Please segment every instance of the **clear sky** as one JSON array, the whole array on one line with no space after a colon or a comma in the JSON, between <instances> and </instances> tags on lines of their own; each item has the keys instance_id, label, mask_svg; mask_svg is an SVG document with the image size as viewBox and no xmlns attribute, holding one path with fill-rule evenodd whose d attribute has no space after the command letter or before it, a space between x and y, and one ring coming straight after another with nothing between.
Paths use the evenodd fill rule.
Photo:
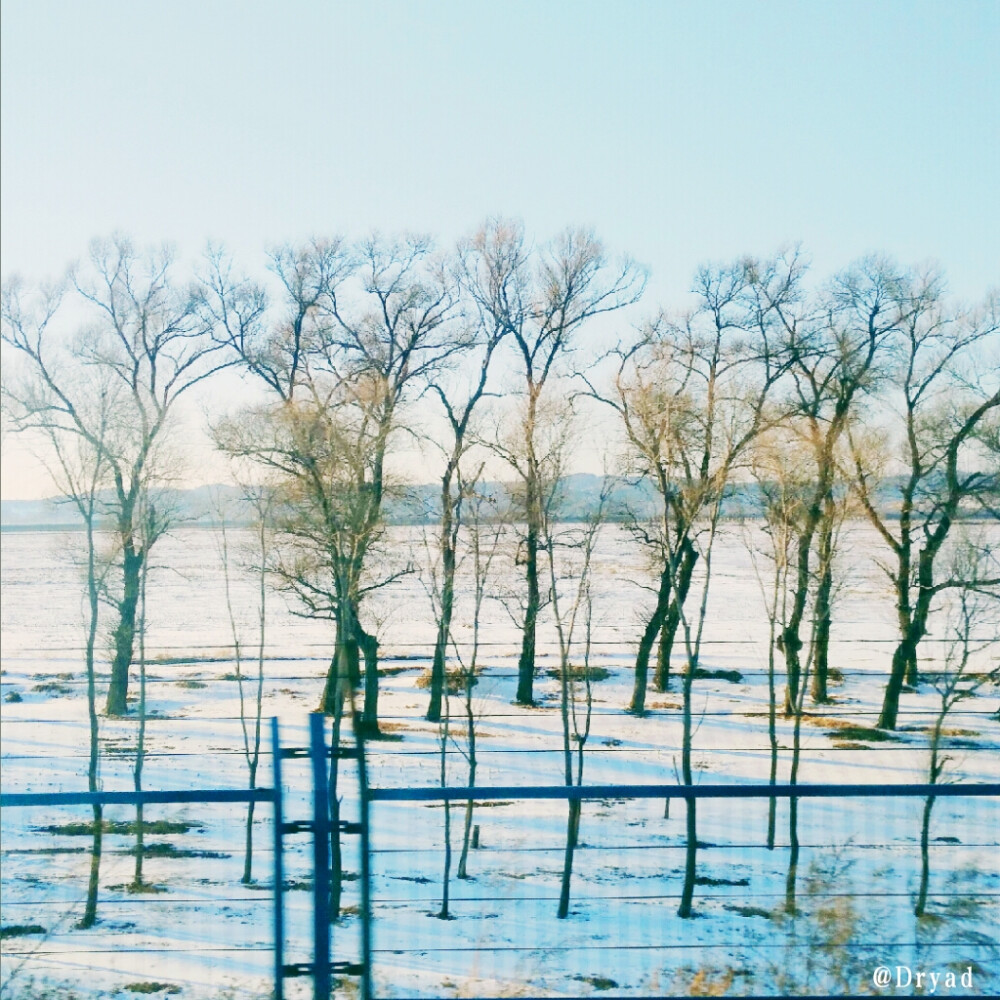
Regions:
<instances>
[{"instance_id":1,"label":"clear sky","mask_svg":"<svg viewBox=\"0 0 1000 1000\"><path fill-rule=\"evenodd\" d=\"M0 202L2 271L36 277L57 273L96 236L124 230L141 242L168 240L193 257L208 238L223 240L252 267L268 243L315 234L415 229L452 241L492 213L517 214L539 238L570 224L590 224L614 250L626 250L653 269L647 306L679 296L697 264L801 240L823 274L870 250L885 250L905 262L939 258L959 295L978 299L1000 276L1000 0L772 2L320 2L3 0L2 15Z\"/></svg>"}]
</instances>

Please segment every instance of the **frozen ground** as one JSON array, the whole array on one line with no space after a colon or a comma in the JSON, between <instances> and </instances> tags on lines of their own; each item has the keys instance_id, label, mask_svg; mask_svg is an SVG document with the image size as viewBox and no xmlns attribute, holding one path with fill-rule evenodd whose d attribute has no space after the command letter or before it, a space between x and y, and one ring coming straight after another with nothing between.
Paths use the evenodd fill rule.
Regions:
<instances>
[{"instance_id":1,"label":"frozen ground","mask_svg":"<svg viewBox=\"0 0 1000 1000\"><path fill-rule=\"evenodd\" d=\"M662 800L589 802L585 804L568 920L556 920L566 803L513 801L476 809L482 847L470 855L470 881L451 881L453 920L439 921L444 812L440 805L378 803L373 806L375 978L377 996L654 995L672 993L868 992L876 965L942 970L974 966L975 993L1000 993L997 799L939 799L934 809L930 917L914 919L921 800L805 801L800 803L800 917L783 916L787 845L787 806L779 807L778 846L765 849L766 801L703 801L699 807L699 879L694 920L676 918L683 863L684 809L678 802L665 819ZM135 997L127 986L169 985L188 997L267 997L271 962L269 809L257 807L254 886L242 887L242 806L147 807L146 818L190 822L188 833L146 836L162 846L145 860L146 878L164 891L136 896L124 891L132 876L131 836L106 836L98 926L78 931L89 863L89 839L43 828L90 818L84 809L5 809L2 827L2 924L42 926L44 933L3 938L3 997ZM232 787L246 784L237 688L215 539L208 531L186 530L162 542L150 594L147 788ZM86 711L81 662L82 606L78 572L67 560L79 537L45 532L2 535L2 762L4 791L86 788ZM844 675L833 696L804 726L801 782L906 782L925 778L927 732L938 699L930 685L904 695L899 738L881 743L841 734L837 724L873 725L894 637L892 602L870 558L877 541L864 526L852 527L845 542L847 584L835 611L833 665ZM673 783L680 745L679 692L650 693L647 718L626 716L638 623L648 599L640 557L618 529L606 528L596 569L594 664L610 671L594 688L594 720L586 750L585 783ZM741 532L731 528L719 544L702 667L741 672L740 682L701 678L695 684L695 766L702 782L761 781L767 777L766 619ZM484 621L483 677L476 688L481 785L559 784L562 766L554 633L546 626L536 689L542 708L513 706L518 638L500 601L491 600ZM370 774L377 787L438 783L438 728L422 720L427 696L415 683L428 666L433 633L428 599L418 579L409 576L380 596L367 621L381 620L383 691L380 708L390 740L371 744ZM285 745L305 746L307 714L318 702L331 646L330 625L294 617L276 596L270 606L264 716L278 715ZM957 707L948 723L950 780L998 781L1000 737L995 690ZM308 959L307 840L290 840L287 962ZM137 723L132 719L102 720L103 788L129 790ZM308 762L286 760L287 819L308 818ZM356 958L358 918L350 912L335 928L336 959ZM252 582L242 578L233 592L248 641L255 609ZM449 783L465 785L464 759L451 751ZM940 627L926 645L927 663L942 650ZM344 817L355 818L353 787L345 789ZM353 842L346 839L346 869L357 871ZM134 811L120 807L105 815L127 823ZM345 905L356 908L356 882L348 882ZM781 745L791 747L791 727L779 723ZM270 784L270 757L264 757L259 783ZM454 810L453 843L458 847L461 810ZM415 532L399 532L400 546L419 541ZM308 995L305 983L291 983L288 995ZM785 749L778 780L788 780Z\"/></svg>"}]
</instances>

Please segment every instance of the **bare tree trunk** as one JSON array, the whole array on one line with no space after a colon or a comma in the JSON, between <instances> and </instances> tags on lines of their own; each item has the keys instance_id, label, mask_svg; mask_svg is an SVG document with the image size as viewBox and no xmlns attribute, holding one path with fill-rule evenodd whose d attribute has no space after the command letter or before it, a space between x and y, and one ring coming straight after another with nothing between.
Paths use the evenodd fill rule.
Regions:
<instances>
[{"instance_id":1,"label":"bare tree trunk","mask_svg":"<svg viewBox=\"0 0 1000 1000\"><path fill-rule=\"evenodd\" d=\"M538 571L539 532L537 526L529 522L526 538L525 551L525 570L527 586L527 598L522 638L522 646L518 666L518 682L516 700L518 704L527 705L533 704L533 684L535 665L535 655L536 627L540 606Z\"/></svg>"},{"instance_id":2,"label":"bare tree trunk","mask_svg":"<svg viewBox=\"0 0 1000 1000\"><path fill-rule=\"evenodd\" d=\"M781 647L786 663L786 683L783 714L788 718L795 714L800 701L799 692L801 665L800 653L804 646L801 631L813 576L811 564L812 545L818 529L823 533L824 516L830 500L834 471L834 466L831 452L835 442L832 429L827 432L826 445L816 459L818 484L810 500L797 538L791 611L781 635ZM814 642L819 608L814 608L814 622L811 637ZM825 577L828 566L821 559L819 565L820 578ZM834 527L831 518L830 531Z\"/></svg>"},{"instance_id":3,"label":"bare tree trunk","mask_svg":"<svg viewBox=\"0 0 1000 1000\"><path fill-rule=\"evenodd\" d=\"M88 789L92 794L98 791L99 747L99 725L96 700L95 654L96 638L99 620L99 592L97 576L94 531L94 511L92 498L86 522L87 548L87 573L89 616L85 656L90 744L89 748ZM103 831L103 806L95 802L93 806L93 835L89 881L84 914L79 924L81 929L87 929L95 924L96 918Z\"/></svg>"},{"instance_id":4,"label":"bare tree trunk","mask_svg":"<svg viewBox=\"0 0 1000 1000\"><path fill-rule=\"evenodd\" d=\"M775 673L775 621L772 617L769 633L768 678L768 733L770 749L770 761L769 782L772 786L776 784L779 750L776 729L776 696ZM777 800L773 797L769 798L768 812L767 837L767 850L773 850L775 845Z\"/></svg>"},{"instance_id":5,"label":"bare tree trunk","mask_svg":"<svg viewBox=\"0 0 1000 1000\"><path fill-rule=\"evenodd\" d=\"M818 561L820 572L815 601L816 630L815 637L814 669L811 687L811 697L816 704L828 702L829 639L831 631L832 609L833 573L832 559L836 509L832 494L828 493L824 503L823 516L819 528L818 551Z\"/></svg>"},{"instance_id":6,"label":"bare tree trunk","mask_svg":"<svg viewBox=\"0 0 1000 1000\"><path fill-rule=\"evenodd\" d=\"M672 652L680 619L676 597L670 603L664 619L657 646L657 661L654 676L654 689L662 694L670 689L671 667L671 660Z\"/></svg>"},{"instance_id":7,"label":"bare tree trunk","mask_svg":"<svg viewBox=\"0 0 1000 1000\"><path fill-rule=\"evenodd\" d=\"M635 676L632 697L627 712L639 716L645 714L645 705L649 660L654 641L662 629L670 601L670 570L667 564L661 574L657 596L657 602L652 614L645 627L638 646L635 667Z\"/></svg>"},{"instance_id":8,"label":"bare tree trunk","mask_svg":"<svg viewBox=\"0 0 1000 1000\"><path fill-rule=\"evenodd\" d=\"M258 650L258 669L255 714L255 722L253 750L248 755L248 786L252 791L256 786L256 776L259 763L261 732L265 645L264 571L263 567L260 576L261 604L260 617L260 640ZM248 804L246 822L245 853L243 875L241 880L243 884L250 884L252 880L253 836L254 802ZM242 679L241 681L241 715L242 713Z\"/></svg>"},{"instance_id":9,"label":"bare tree trunk","mask_svg":"<svg viewBox=\"0 0 1000 1000\"><path fill-rule=\"evenodd\" d=\"M906 684L911 687L915 687L919 684L920 680L917 651L915 647L912 654L908 660L906 666L906 674L905 676Z\"/></svg>"},{"instance_id":10,"label":"bare tree trunk","mask_svg":"<svg viewBox=\"0 0 1000 1000\"><path fill-rule=\"evenodd\" d=\"M699 663L708 603L712 564L712 553L721 510L721 497L716 497L710 516L708 538L703 544L705 572L694 635L689 621L684 612L682 602L677 606L683 628L686 660L682 686L683 695L682 718L682 779L685 786L693 786L692 749L692 701L693 685ZM696 877L697 851L697 803L695 797L687 797L686 802L686 841L685 874L678 914L682 918L690 918L693 914L693 899ZM681 546L694 545L686 535Z\"/></svg>"},{"instance_id":11,"label":"bare tree trunk","mask_svg":"<svg viewBox=\"0 0 1000 1000\"><path fill-rule=\"evenodd\" d=\"M254 748L248 759L248 782L250 790L255 789L260 750L265 643L264 571L262 565L260 577L261 600L260 621L260 641L258 651L258 669L255 716ZM241 880L243 884L251 884L252 876L254 802L250 801L248 805L246 822L245 854L243 875Z\"/></svg>"},{"instance_id":12,"label":"bare tree trunk","mask_svg":"<svg viewBox=\"0 0 1000 1000\"><path fill-rule=\"evenodd\" d=\"M343 857L340 825L341 819L339 789L339 767L344 698L344 687L347 665L345 651L337 651L331 668L338 673L333 698L333 717L331 727L331 754L328 791L331 837L330 911L332 921L339 919L341 911L343 876Z\"/></svg>"},{"instance_id":13,"label":"bare tree trunk","mask_svg":"<svg viewBox=\"0 0 1000 1000\"><path fill-rule=\"evenodd\" d=\"M919 586L916 604L911 617L908 631L903 635L894 652L889 677L877 726L884 729L894 730L897 723L900 697L908 665L916 660L917 647L925 634L933 590L933 562L940 543L935 546L933 542L919 554L918 579ZM941 531L941 542L946 533Z\"/></svg>"},{"instance_id":14,"label":"bare tree trunk","mask_svg":"<svg viewBox=\"0 0 1000 1000\"><path fill-rule=\"evenodd\" d=\"M578 842L581 812L581 800L572 798L568 803L567 830L563 869L557 917L562 920L568 917L569 909L571 876L575 850Z\"/></svg>"},{"instance_id":15,"label":"bare tree trunk","mask_svg":"<svg viewBox=\"0 0 1000 1000\"><path fill-rule=\"evenodd\" d=\"M333 716L331 757L328 784L329 811L331 822L331 871L330 904L331 920L338 919L341 911L343 876L343 851L341 839L340 798L338 794L340 743L345 702L348 700L361 785L365 786L366 778L363 741L368 734L378 736L377 709L378 686L377 667L378 641L363 630L357 619L357 607L348 595L351 588L342 580L338 584L337 646L328 674L323 711ZM360 682L358 649L364 643L365 667L365 698L362 714L357 711L355 692ZM371 913L366 909L367 859L363 852L361 861L363 928L367 928ZM361 787L363 809L366 789Z\"/></svg>"},{"instance_id":16,"label":"bare tree trunk","mask_svg":"<svg viewBox=\"0 0 1000 1000\"><path fill-rule=\"evenodd\" d=\"M810 580L810 553L815 524L807 523L798 540L797 553L796 579L792 603L792 613L782 632L780 647L784 655L786 664L786 684L783 710L786 717L793 716L798 700L801 668L800 655L803 645L800 633L800 628L804 615ZM810 522L813 515L810 511Z\"/></svg>"},{"instance_id":17,"label":"bare tree trunk","mask_svg":"<svg viewBox=\"0 0 1000 1000\"><path fill-rule=\"evenodd\" d=\"M442 575L439 618L431 672L430 699L425 719L435 722L440 720L442 699L445 682L445 664L454 604L456 557L453 532L454 519L453 502L451 491L451 465L443 481L441 537Z\"/></svg>"},{"instance_id":18,"label":"bare tree trunk","mask_svg":"<svg viewBox=\"0 0 1000 1000\"><path fill-rule=\"evenodd\" d=\"M695 886L697 845L696 818L696 800L690 796L686 801L686 841L685 874L678 914L682 918L692 917L693 895ZM691 699L695 665L689 660L688 667L683 678L682 780L687 787L693 784L691 760L692 738Z\"/></svg>"},{"instance_id":19,"label":"bare tree trunk","mask_svg":"<svg viewBox=\"0 0 1000 1000\"><path fill-rule=\"evenodd\" d=\"M329 716L336 713L336 694L338 683L339 656L344 655L343 668L346 672L347 682L355 689L360 683L361 678L358 645L355 635L349 610L345 605L341 605L336 620L335 652L326 678L320 710Z\"/></svg>"},{"instance_id":20,"label":"bare tree trunk","mask_svg":"<svg viewBox=\"0 0 1000 1000\"><path fill-rule=\"evenodd\" d=\"M792 915L796 910L796 883L800 849L798 831L798 798L792 795L789 799L789 842L790 846L789 865L786 878L785 911ZM799 696L793 708L795 719L793 730L793 743L789 785L796 785L800 760L802 707L804 698L804 691L800 691Z\"/></svg>"},{"instance_id":21,"label":"bare tree trunk","mask_svg":"<svg viewBox=\"0 0 1000 1000\"><path fill-rule=\"evenodd\" d=\"M454 600L454 558L452 558L451 568L452 580L448 579L449 568L446 562L444 570L445 578L442 585L440 618L435 643L431 672L430 700L425 718L429 721L440 722L442 694L445 681L445 669L446 651Z\"/></svg>"},{"instance_id":22,"label":"bare tree trunk","mask_svg":"<svg viewBox=\"0 0 1000 1000\"><path fill-rule=\"evenodd\" d=\"M358 622L355 614L354 622L357 639L363 653L365 662L364 685L364 699L362 723L366 738L376 738L381 735L378 722L378 698L379 694L378 673L378 641L376 637L366 632Z\"/></svg>"},{"instance_id":23,"label":"bare tree trunk","mask_svg":"<svg viewBox=\"0 0 1000 1000\"><path fill-rule=\"evenodd\" d=\"M468 664L464 669L464 702L466 729L468 774L467 781L470 788L475 787L477 771L477 751L476 718L472 692L477 679L480 638L481 613L489 571L502 528L497 527L485 551L483 547L481 505L474 504L470 535L475 580L472 631L472 649ZM470 833L473 828L474 801L470 799L465 802L464 828L461 853L457 875L463 879L469 878L467 865L470 845ZM473 847L478 847L478 827L474 827L477 835Z\"/></svg>"},{"instance_id":24,"label":"bare tree trunk","mask_svg":"<svg viewBox=\"0 0 1000 1000\"><path fill-rule=\"evenodd\" d=\"M935 796L931 795L925 801L922 818L921 833L921 872L917 902L915 908L915 915L919 918L925 914L929 885L929 829L931 814L935 800Z\"/></svg>"},{"instance_id":25,"label":"bare tree trunk","mask_svg":"<svg viewBox=\"0 0 1000 1000\"><path fill-rule=\"evenodd\" d=\"M444 800L444 857L442 879L442 904L437 918L445 920L451 919L449 909L450 876L452 857L451 834L451 800ZM447 746L449 731L450 714L448 710L448 701L446 696L445 701L445 711L441 726L440 741L440 787L447 788Z\"/></svg>"},{"instance_id":26,"label":"bare tree trunk","mask_svg":"<svg viewBox=\"0 0 1000 1000\"><path fill-rule=\"evenodd\" d=\"M889 681L886 687L882 708L877 724L878 728L894 730L897 724L900 696L904 682L907 665L913 657L916 644L907 637L896 647L892 658Z\"/></svg>"},{"instance_id":27,"label":"bare tree trunk","mask_svg":"<svg viewBox=\"0 0 1000 1000\"><path fill-rule=\"evenodd\" d=\"M141 792L145 750L146 708L146 665L145 642L146 616L146 572L144 566L140 575L139 592L140 607L138 624L139 634L139 678L138 731L134 772L134 787L136 792ZM144 851L144 809L142 803L136 803L136 855L133 884L134 889L141 890L144 885L143 869Z\"/></svg>"},{"instance_id":28,"label":"bare tree trunk","mask_svg":"<svg viewBox=\"0 0 1000 1000\"><path fill-rule=\"evenodd\" d=\"M457 877L461 879L469 879L467 865L474 809L474 802L470 799L465 803L463 837ZM469 787L474 787L475 775L475 764L470 761L469 774Z\"/></svg>"},{"instance_id":29,"label":"bare tree trunk","mask_svg":"<svg viewBox=\"0 0 1000 1000\"><path fill-rule=\"evenodd\" d=\"M93 834L87 896L84 914L78 925L80 929L87 929L93 926L96 922L97 903L99 888L99 877L102 852L103 824L103 807L96 803L93 807Z\"/></svg>"},{"instance_id":30,"label":"bare tree trunk","mask_svg":"<svg viewBox=\"0 0 1000 1000\"><path fill-rule=\"evenodd\" d=\"M252 884L253 830L254 808L255 804L252 800L248 805L245 824L245 848L243 873L240 880L242 884L247 885ZM250 775L250 788L254 789L255 785L256 768L252 768Z\"/></svg>"},{"instance_id":31,"label":"bare tree trunk","mask_svg":"<svg viewBox=\"0 0 1000 1000\"><path fill-rule=\"evenodd\" d=\"M225 587L225 600L233 642L236 677L237 681L244 755L248 768L248 788L254 790L260 755L264 669L266 645L266 589L267 558L265 501L259 495L255 500L258 516L257 534L260 562L257 575L258 597L257 672L253 737L252 742L248 726L244 685L242 645L233 605L230 584L230 561L226 523L226 511L220 508L218 514L221 524L221 555ZM253 826L255 802L251 801L246 805L244 865L240 883L248 885L252 884Z\"/></svg>"},{"instance_id":32,"label":"bare tree trunk","mask_svg":"<svg viewBox=\"0 0 1000 1000\"><path fill-rule=\"evenodd\" d=\"M474 677L471 666L466 681L466 713L468 752L468 787L475 787L477 765L476 748L475 718L472 705L471 690ZM467 863L474 808L474 801L470 799L465 803L463 838L457 877L463 879L468 879Z\"/></svg>"},{"instance_id":33,"label":"bare tree trunk","mask_svg":"<svg viewBox=\"0 0 1000 1000\"><path fill-rule=\"evenodd\" d=\"M110 716L121 716L127 714L127 701L128 673L133 659L137 606L139 598L140 578L144 560L143 549L137 550L131 539L124 547L122 567L123 577L123 595L117 606L119 620L113 633L114 655L111 666L111 675L105 712Z\"/></svg>"},{"instance_id":34,"label":"bare tree trunk","mask_svg":"<svg viewBox=\"0 0 1000 1000\"><path fill-rule=\"evenodd\" d=\"M800 849L797 824L798 810L798 801L797 797L790 797L789 802L789 830L790 844L789 865L786 875L785 911L790 914L796 913L796 883Z\"/></svg>"},{"instance_id":35,"label":"bare tree trunk","mask_svg":"<svg viewBox=\"0 0 1000 1000\"><path fill-rule=\"evenodd\" d=\"M553 538L550 524L546 524L545 544L548 561L551 604L560 648L560 714L562 726L564 781L567 787L574 785L573 762L573 747L576 751L576 787L582 786L585 760L585 746L590 734L593 702L590 674L590 661L592 634L592 599L590 589L591 560L598 529L602 520L607 496L607 479L598 511L589 523L583 538L576 546L582 550L582 564L579 570L576 593L566 614L560 608ZM565 919L569 912L570 887L575 850L578 842L582 803L579 798L568 799L567 834L557 919ZM582 608L584 612L585 639L582 654L582 675L585 688L584 719L582 728L579 723L572 671L573 636L578 613Z\"/></svg>"},{"instance_id":36,"label":"bare tree trunk","mask_svg":"<svg viewBox=\"0 0 1000 1000\"><path fill-rule=\"evenodd\" d=\"M681 608L688 595L694 569L698 559L698 552L688 538L682 544L680 563L678 567L676 592L670 603L662 628L658 650L657 668L655 678L655 689L663 693L669 689L670 669L670 660L676 635L681 619Z\"/></svg>"},{"instance_id":37,"label":"bare tree trunk","mask_svg":"<svg viewBox=\"0 0 1000 1000\"><path fill-rule=\"evenodd\" d=\"M913 611L910 592L910 579L912 543L910 533L909 517L904 522L901 516L900 534L902 538L898 553L898 567L895 580L897 600L897 614L900 632L900 636L904 638L909 635L913 622ZM905 667L905 681L911 686L916 686L919 681L916 645L914 646Z\"/></svg>"}]
</instances>

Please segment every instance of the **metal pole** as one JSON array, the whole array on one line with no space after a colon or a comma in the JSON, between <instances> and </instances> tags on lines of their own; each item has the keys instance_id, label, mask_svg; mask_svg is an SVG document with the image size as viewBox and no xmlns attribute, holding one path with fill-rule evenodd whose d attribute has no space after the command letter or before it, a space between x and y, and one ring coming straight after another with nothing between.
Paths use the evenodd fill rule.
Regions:
<instances>
[{"instance_id":1,"label":"metal pole","mask_svg":"<svg viewBox=\"0 0 1000 1000\"><path fill-rule=\"evenodd\" d=\"M272 770L274 794L273 805L273 874L274 878L273 919L274 953L274 1000L283 1000L284 962L284 928L283 905L284 874L283 867L283 798L281 772L281 752L277 717L271 717Z\"/></svg>"},{"instance_id":2,"label":"metal pole","mask_svg":"<svg viewBox=\"0 0 1000 1000\"><path fill-rule=\"evenodd\" d=\"M313 910L314 950L313 971L315 1000L329 1000L331 988L329 895L330 891L330 843L327 759L324 728L325 716L321 713L311 713L310 718L310 752L313 780Z\"/></svg>"}]
</instances>

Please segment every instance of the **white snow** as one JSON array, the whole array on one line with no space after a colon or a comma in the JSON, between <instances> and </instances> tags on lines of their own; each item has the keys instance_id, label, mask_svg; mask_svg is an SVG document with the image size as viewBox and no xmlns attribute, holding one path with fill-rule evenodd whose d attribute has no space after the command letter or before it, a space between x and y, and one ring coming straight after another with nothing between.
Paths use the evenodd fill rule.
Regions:
<instances>
[{"instance_id":1,"label":"white snow","mask_svg":"<svg viewBox=\"0 0 1000 1000\"><path fill-rule=\"evenodd\" d=\"M911 913L918 879L921 799L800 800L799 920L784 917L788 804L779 804L777 849L765 849L766 799L699 802L699 877L694 920L676 917L684 863L684 805L677 800L664 820L662 799L585 803L568 920L555 919L567 815L564 801L515 801L475 809L483 847L470 853L470 881L455 880L463 809L453 808L452 921L439 920L444 810L439 803L373 803L374 978L378 997L553 995L643 996L715 988L734 993L865 992L877 964L942 970L975 962L975 992L1000 993L998 800L938 798L932 818L931 918L918 923ZM2 816L2 924L41 924L46 934L5 937L2 950L3 996L127 997L129 983L170 983L185 997L265 997L271 991L271 817L268 805L256 807L254 887L241 886L244 806L147 806L146 819L186 819L198 825L190 833L145 836L195 856L149 856L144 873L164 892L130 896L132 837L106 835L97 926L76 930L86 892L90 838L42 833L40 827L90 819L89 808L8 808ZM244 787L247 777L233 664L217 546L210 531L184 528L161 542L150 584L148 723L144 788ZM4 791L86 790L87 738L80 572L69 559L81 535L19 532L2 534L2 759ZM843 548L847 583L835 607L832 664L845 675L832 704L809 710L833 723L804 725L800 782L923 782L927 767L927 733L938 699L930 684L903 696L899 740L871 743L836 737L835 722L874 726L895 635L893 602L872 556L880 552L872 530L851 524ZM612 674L594 685L594 721L587 745L584 783L674 783L680 744L680 691L649 692L647 718L625 715L642 615L651 600L641 556L619 528L605 527L596 553L594 663ZM766 710L767 623L741 529L728 526L717 546L702 667L741 671L743 681L695 681L695 766L701 783L766 781L769 762ZM479 719L479 785L555 785L563 781L557 681L546 673L559 662L550 621L541 630L536 709L513 705L519 636L501 602L487 601L476 703ZM376 787L437 784L439 728L423 719L428 694L414 683L429 665L434 631L429 599L414 575L378 594L363 611L367 626L378 625L384 669L380 710L391 740L370 743L369 772ZM317 706L332 647L332 624L300 618L276 595L270 598L264 716L279 716L284 745L307 746L307 714ZM1000 733L994 689L959 705L949 717L949 780L1000 781ZM286 962L309 960L309 838L289 837ZM136 719L101 720L103 788L131 789ZM309 761L285 760L286 819L309 817ZM253 642L255 582L246 574L233 587L246 642ZM357 958L358 918L350 914L334 927L336 960ZM358 815L351 762L346 761L343 817ZM939 626L923 646L924 666L931 668L943 650ZM449 755L449 784L465 785L465 761L454 747ZM423 558L418 529L396 529L396 542ZM355 838L345 837L345 868L358 871ZM460 639L471 634L464 597L454 631ZM292 980L285 991L291 997L311 995L307 981ZM107 808L106 818L130 822L133 808ZM357 881L346 882L344 906L357 907ZM791 724L779 717L780 744L791 747ZM262 759L258 784L270 785L270 754ZM460 704L452 698L453 732L461 736ZM791 750L784 749L778 779L786 781ZM980 670L998 654L989 647L979 654ZM509 561L497 571L515 585ZM684 661L678 640L673 670Z\"/></svg>"}]
</instances>

